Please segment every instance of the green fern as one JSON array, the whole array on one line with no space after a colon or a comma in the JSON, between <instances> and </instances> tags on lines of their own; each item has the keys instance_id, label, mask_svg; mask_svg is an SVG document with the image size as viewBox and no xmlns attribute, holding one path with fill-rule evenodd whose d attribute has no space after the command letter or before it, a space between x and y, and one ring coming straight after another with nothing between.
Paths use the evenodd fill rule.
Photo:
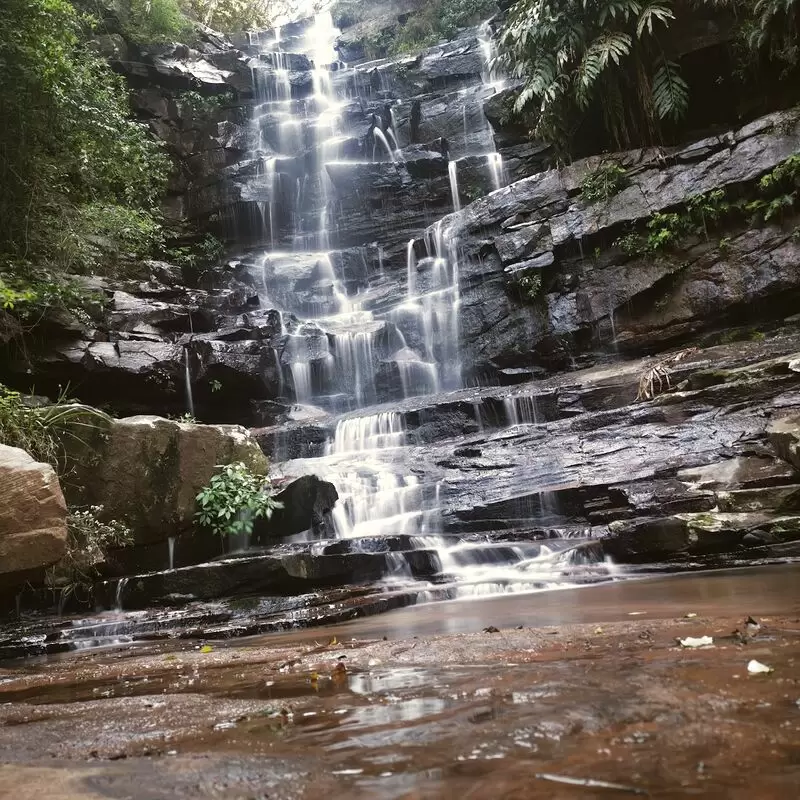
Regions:
<instances>
[{"instance_id":1,"label":"green fern","mask_svg":"<svg viewBox=\"0 0 800 800\"><path fill-rule=\"evenodd\" d=\"M669 21L675 19L673 12L665 2L649 2L642 10L638 18L636 30L638 38L642 38L645 31L652 36L653 33L653 26L657 21L669 26Z\"/></svg>"},{"instance_id":2,"label":"green fern","mask_svg":"<svg viewBox=\"0 0 800 800\"><path fill-rule=\"evenodd\" d=\"M664 61L653 76L652 87L652 101L659 119L669 119L676 121L686 114L689 98L689 89L688 85L678 72L678 65L674 62Z\"/></svg>"}]
</instances>

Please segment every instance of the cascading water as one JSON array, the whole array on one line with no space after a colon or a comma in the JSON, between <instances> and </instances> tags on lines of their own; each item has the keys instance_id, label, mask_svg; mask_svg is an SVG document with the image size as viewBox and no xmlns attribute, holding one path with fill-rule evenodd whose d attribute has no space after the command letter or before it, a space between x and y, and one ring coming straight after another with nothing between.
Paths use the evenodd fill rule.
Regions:
<instances>
[{"instance_id":1,"label":"cascading water","mask_svg":"<svg viewBox=\"0 0 800 800\"><path fill-rule=\"evenodd\" d=\"M374 304L364 270L382 279L387 272L383 248L377 247L378 268L354 263L344 251L327 251L336 238L338 184L334 180L370 162L381 175L405 170L393 108L373 113L364 139L373 149L354 156L344 106L359 87L369 87L372 81L341 68L332 46L337 33L328 14L320 14L296 50L311 58L314 93L309 97L294 97L290 75L294 57L279 34L257 38L258 58L254 60L253 158L264 163L253 194L261 181L265 240L271 249L253 257L254 278L262 287L262 306L281 310L282 328L276 355L296 402L340 414L323 456L282 462L274 468L288 477L312 473L335 484L340 498L332 510L336 536L354 548L385 547L387 578L394 584L414 581L407 550L426 550L449 596L538 588L552 580L563 546L558 543L473 541L444 533L442 513L449 487L419 459L403 413L378 402L460 389L462 367L459 346L459 242L447 220L436 222L406 245L406 289ZM504 400L506 425L536 425L538 420L534 398L519 396ZM504 185L501 155L484 150L465 155L484 155L494 189ZM448 171L454 212L460 210L457 161L449 161ZM482 36L481 43L486 63L484 82L497 87L491 68L491 37ZM471 138L464 104L465 151ZM279 250L280 242L293 242L292 253ZM309 159L309 139L315 156ZM306 171L296 174L300 162Z\"/></svg>"}]
</instances>

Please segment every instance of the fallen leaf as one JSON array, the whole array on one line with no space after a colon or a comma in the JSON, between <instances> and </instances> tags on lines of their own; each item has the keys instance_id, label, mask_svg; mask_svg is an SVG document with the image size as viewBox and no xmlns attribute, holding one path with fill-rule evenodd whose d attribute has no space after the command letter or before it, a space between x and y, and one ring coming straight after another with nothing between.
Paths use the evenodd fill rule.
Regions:
<instances>
[{"instance_id":1,"label":"fallen leaf","mask_svg":"<svg viewBox=\"0 0 800 800\"><path fill-rule=\"evenodd\" d=\"M489 626L485 628L484 627L483 632L490 633L498 633L500 632L498 628L494 626Z\"/></svg>"},{"instance_id":2,"label":"fallen leaf","mask_svg":"<svg viewBox=\"0 0 800 800\"><path fill-rule=\"evenodd\" d=\"M602 634L603 632L603 631L602 627L597 627L594 631L595 634Z\"/></svg>"},{"instance_id":3,"label":"fallen leaf","mask_svg":"<svg viewBox=\"0 0 800 800\"><path fill-rule=\"evenodd\" d=\"M203 645L200 649L201 654L202 653L209 653L213 651L213 647L212 646L207 644L208 645Z\"/></svg>"},{"instance_id":4,"label":"fallen leaf","mask_svg":"<svg viewBox=\"0 0 800 800\"><path fill-rule=\"evenodd\" d=\"M749 674L765 674L773 672L773 668L770 667L754 659L753 659L747 664L747 669Z\"/></svg>"},{"instance_id":5,"label":"fallen leaf","mask_svg":"<svg viewBox=\"0 0 800 800\"><path fill-rule=\"evenodd\" d=\"M697 613L693 612L688 612L690 613L685 614L684 618L689 619L695 618L697 617Z\"/></svg>"},{"instance_id":6,"label":"fallen leaf","mask_svg":"<svg viewBox=\"0 0 800 800\"><path fill-rule=\"evenodd\" d=\"M338 642L336 636L334 635L331 639L329 643L329 646L334 646L338 645Z\"/></svg>"},{"instance_id":7,"label":"fallen leaf","mask_svg":"<svg viewBox=\"0 0 800 800\"><path fill-rule=\"evenodd\" d=\"M688 637L684 639L678 639L681 646L687 648L695 648L711 646L713 645L713 638L710 636L703 636L701 637Z\"/></svg>"}]
</instances>

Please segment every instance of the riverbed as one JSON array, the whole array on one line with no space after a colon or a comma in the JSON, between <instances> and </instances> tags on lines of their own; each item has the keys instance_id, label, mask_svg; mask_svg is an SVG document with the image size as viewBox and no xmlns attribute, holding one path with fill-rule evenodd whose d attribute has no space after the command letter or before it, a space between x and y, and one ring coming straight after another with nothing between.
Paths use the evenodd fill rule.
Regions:
<instances>
[{"instance_id":1,"label":"riverbed","mask_svg":"<svg viewBox=\"0 0 800 800\"><path fill-rule=\"evenodd\" d=\"M637 580L578 589L434 604L322 629L225 642L165 641L6 663L0 677L0 797L95 798L450 798L611 797L628 795L785 798L798 795L800 775L800 566L785 565ZM711 647L682 648L678 638L712 636ZM773 672L748 675L751 659L767 665ZM745 630L748 614L760 624Z\"/></svg>"}]
</instances>

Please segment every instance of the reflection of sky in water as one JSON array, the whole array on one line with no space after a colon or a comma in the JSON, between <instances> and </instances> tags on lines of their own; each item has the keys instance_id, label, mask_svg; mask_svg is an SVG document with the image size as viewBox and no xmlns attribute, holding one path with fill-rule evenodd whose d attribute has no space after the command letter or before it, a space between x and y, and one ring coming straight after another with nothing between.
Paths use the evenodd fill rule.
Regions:
<instances>
[{"instance_id":1,"label":"reflection of sky in water","mask_svg":"<svg viewBox=\"0 0 800 800\"><path fill-rule=\"evenodd\" d=\"M409 668L380 671L374 670L368 673L353 674L349 678L349 687L355 694L369 694L431 686L432 677L429 672L417 669Z\"/></svg>"}]
</instances>

